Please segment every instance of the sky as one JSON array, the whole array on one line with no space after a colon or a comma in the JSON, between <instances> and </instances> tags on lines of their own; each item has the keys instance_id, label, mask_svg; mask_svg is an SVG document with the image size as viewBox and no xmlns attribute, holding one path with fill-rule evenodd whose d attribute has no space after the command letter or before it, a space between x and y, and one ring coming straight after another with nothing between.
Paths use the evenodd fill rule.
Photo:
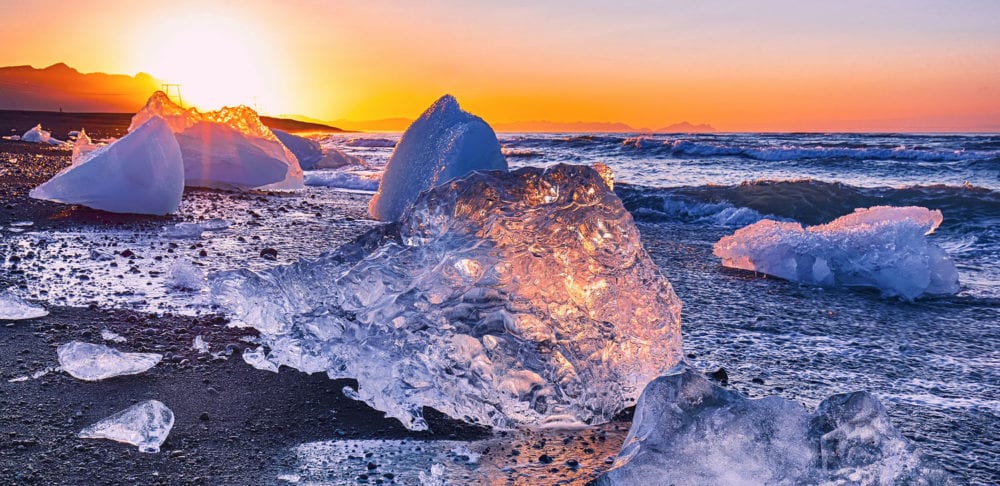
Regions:
<instances>
[{"instance_id":1,"label":"sky","mask_svg":"<svg viewBox=\"0 0 1000 486\"><path fill-rule=\"evenodd\" d=\"M244 102L270 114L298 114L324 120L414 117L445 92L455 95L466 109L494 123L534 120L623 122L650 130L677 122L708 123L722 131L1000 130L1000 1L712 1L487 1L455 0L341 2L316 0L162 1L101 0L82 2L0 0L0 65L30 64L40 68L62 61L83 72L146 73L181 85L185 98L204 108Z\"/></svg>"}]
</instances>

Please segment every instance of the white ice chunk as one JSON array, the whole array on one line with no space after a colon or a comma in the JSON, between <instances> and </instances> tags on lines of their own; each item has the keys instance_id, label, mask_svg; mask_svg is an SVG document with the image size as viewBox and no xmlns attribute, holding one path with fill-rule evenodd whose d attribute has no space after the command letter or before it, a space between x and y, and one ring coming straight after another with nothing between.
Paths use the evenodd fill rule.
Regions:
<instances>
[{"instance_id":1,"label":"white ice chunk","mask_svg":"<svg viewBox=\"0 0 1000 486\"><path fill-rule=\"evenodd\" d=\"M867 392L857 392L834 395L821 403L816 412L811 413L798 403L776 397L751 400L735 392L712 384L694 370L681 366L648 384L638 402L631 428L622 449L611 468L595 482L599 485L672 484L679 485L724 484L854 484L877 485L908 484L947 484L947 474L919 453L892 425L882 405Z\"/></svg>"},{"instance_id":2,"label":"white ice chunk","mask_svg":"<svg viewBox=\"0 0 1000 486\"><path fill-rule=\"evenodd\" d=\"M201 113L193 109L185 110L176 105L162 92L156 92L133 118L129 128L130 132L150 118L159 117L166 120L180 147L184 168L184 178L186 186L241 190L251 189L294 190L303 188L302 171L294 154L283 145L270 129L262 124L256 112L246 106L226 107L214 112Z\"/></svg>"},{"instance_id":3,"label":"white ice chunk","mask_svg":"<svg viewBox=\"0 0 1000 486\"><path fill-rule=\"evenodd\" d=\"M316 141L277 129L271 129L274 134L296 157L302 170L308 170L314 168L319 161L323 158L323 152L320 144Z\"/></svg>"},{"instance_id":4,"label":"white ice chunk","mask_svg":"<svg viewBox=\"0 0 1000 486\"><path fill-rule=\"evenodd\" d=\"M197 335L194 339L192 345L192 349L196 350L200 354L204 354L209 352L209 346L208 344L201 335Z\"/></svg>"},{"instance_id":5,"label":"white ice chunk","mask_svg":"<svg viewBox=\"0 0 1000 486\"><path fill-rule=\"evenodd\" d=\"M397 221L421 192L473 171L507 170L508 166L494 132L490 126L480 118L462 110L453 96L445 95L438 100L406 129L386 166L378 191L369 202L369 212L376 219L384 221Z\"/></svg>"},{"instance_id":6,"label":"white ice chunk","mask_svg":"<svg viewBox=\"0 0 1000 486\"><path fill-rule=\"evenodd\" d=\"M794 281L827 286L871 287L879 289L884 296L898 296L909 301L921 296L954 294L959 291L958 272L953 262L940 247L930 242L927 237L942 221L942 212L919 207L896 207L879 206L859 210L826 224L803 228L799 223L762 220L721 239L714 247L714 254L721 258L724 266L760 272Z\"/></svg>"},{"instance_id":7,"label":"white ice chunk","mask_svg":"<svg viewBox=\"0 0 1000 486\"><path fill-rule=\"evenodd\" d=\"M166 282L167 287L177 290L186 291L194 291L202 289L205 285L206 281L204 272L192 263L185 260L177 260L169 266Z\"/></svg>"},{"instance_id":8,"label":"white ice chunk","mask_svg":"<svg viewBox=\"0 0 1000 486\"><path fill-rule=\"evenodd\" d=\"M42 307L30 304L21 299L14 291L12 287L0 292L0 320L21 320L38 318L48 315L48 311Z\"/></svg>"},{"instance_id":9,"label":"white ice chunk","mask_svg":"<svg viewBox=\"0 0 1000 486\"><path fill-rule=\"evenodd\" d=\"M177 209L180 203L184 185L184 171L180 148L163 119L154 117L124 137L109 145L88 153L83 159L58 173L51 179L30 192L31 197L69 204L77 204L110 212L161 215L169 214Z\"/></svg>"},{"instance_id":10,"label":"white ice chunk","mask_svg":"<svg viewBox=\"0 0 1000 486\"><path fill-rule=\"evenodd\" d=\"M73 144L72 153L71 164L75 165L89 159L89 154L101 148L101 146L93 143L90 137L86 133L82 128L81 131L77 133L77 138Z\"/></svg>"},{"instance_id":11,"label":"white ice chunk","mask_svg":"<svg viewBox=\"0 0 1000 486\"><path fill-rule=\"evenodd\" d=\"M248 348L244 349L243 357L244 361L253 367L260 370L269 371L276 373L279 371L278 365L267 359L262 346L255 349Z\"/></svg>"},{"instance_id":12,"label":"white ice chunk","mask_svg":"<svg viewBox=\"0 0 1000 486\"><path fill-rule=\"evenodd\" d=\"M162 359L162 355L153 353L127 353L102 345L72 341L57 348L58 359L62 369L75 378L87 381L96 381L117 376L137 374L144 372L156 365Z\"/></svg>"},{"instance_id":13,"label":"white ice chunk","mask_svg":"<svg viewBox=\"0 0 1000 486\"><path fill-rule=\"evenodd\" d=\"M101 337L104 341L108 341L118 343L123 343L127 342L127 339L120 335L107 329L102 329L100 333Z\"/></svg>"},{"instance_id":14,"label":"white ice chunk","mask_svg":"<svg viewBox=\"0 0 1000 486\"><path fill-rule=\"evenodd\" d=\"M681 358L680 302L644 249L630 214L596 171L590 167L558 165L548 169L526 168L513 172L477 172L422 193L399 223L381 226L340 249L316 260L256 273L244 270L219 273L211 281L213 300L229 312L234 324L256 327L270 352L264 359L269 363L358 380L358 397L412 429L426 429L421 410L427 405L456 418L497 426L604 423L636 399L644 385ZM259 364L258 348L252 361Z\"/></svg>"},{"instance_id":15,"label":"white ice chunk","mask_svg":"<svg viewBox=\"0 0 1000 486\"><path fill-rule=\"evenodd\" d=\"M78 437L86 439L106 439L138 446L140 452L149 453L157 453L169 434L174 422L174 414L166 405L156 400L149 400L134 405L84 429L79 432Z\"/></svg>"},{"instance_id":16,"label":"white ice chunk","mask_svg":"<svg viewBox=\"0 0 1000 486\"><path fill-rule=\"evenodd\" d=\"M26 142L41 143L53 145L62 145L65 143L52 137L50 132L43 129L42 128L40 123L23 134L20 138L20 140Z\"/></svg>"}]
</instances>

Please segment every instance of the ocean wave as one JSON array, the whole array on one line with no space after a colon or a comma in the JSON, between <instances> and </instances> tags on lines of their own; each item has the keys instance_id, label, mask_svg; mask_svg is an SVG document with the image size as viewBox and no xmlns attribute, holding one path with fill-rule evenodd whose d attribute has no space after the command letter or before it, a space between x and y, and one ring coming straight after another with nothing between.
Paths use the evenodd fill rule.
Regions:
<instances>
[{"instance_id":1,"label":"ocean wave","mask_svg":"<svg viewBox=\"0 0 1000 486\"><path fill-rule=\"evenodd\" d=\"M734 185L710 185L669 188L654 188L621 184L616 190L628 209L640 220L654 221L706 222L726 226L749 224L764 217L797 221L806 224L822 224L849 213L855 209L880 205L905 206L922 206L940 210L945 214L944 230L953 229L963 232L989 229L1000 224L1000 192L976 186L922 185L899 187L861 188L837 182L830 182L807 179L791 180L767 180L749 181Z\"/></svg>"},{"instance_id":2,"label":"ocean wave","mask_svg":"<svg viewBox=\"0 0 1000 486\"><path fill-rule=\"evenodd\" d=\"M922 146L870 147L853 144L837 144L826 146L794 145L736 145L685 140L665 140L648 137L632 137L622 140L621 145L622 149L647 151L662 155L696 157L738 157L768 162L791 161L810 159L887 160L919 161L924 162L952 162L989 159L1000 156L1000 151L983 151L960 149L946 149L926 148Z\"/></svg>"},{"instance_id":3,"label":"ocean wave","mask_svg":"<svg viewBox=\"0 0 1000 486\"><path fill-rule=\"evenodd\" d=\"M378 138L354 138L344 142L344 145L352 147L381 148L392 148L396 146L397 141L392 139Z\"/></svg>"}]
</instances>

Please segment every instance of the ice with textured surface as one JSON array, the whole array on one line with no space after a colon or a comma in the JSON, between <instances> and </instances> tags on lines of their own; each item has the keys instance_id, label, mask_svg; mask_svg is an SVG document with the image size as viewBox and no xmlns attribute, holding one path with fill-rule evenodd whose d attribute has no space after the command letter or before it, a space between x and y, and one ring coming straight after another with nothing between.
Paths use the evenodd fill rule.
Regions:
<instances>
[{"instance_id":1,"label":"ice with textured surface","mask_svg":"<svg viewBox=\"0 0 1000 486\"><path fill-rule=\"evenodd\" d=\"M81 129L77 136L72 148L71 164L75 165L89 159L89 154L101 148L101 146L93 143L90 137L86 134L85 130Z\"/></svg>"},{"instance_id":2,"label":"ice with textured surface","mask_svg":"<svg viewBox=\"0 0 1000 486\"><path fill-rule=\"evenodd\" d=\"M116 413L80 431L77 437L87 439L106 439L138 446L140 452L149 453L157 453L169 434L174 422L174 414L166 405L156 400L147 400Z\"/></svg>"},{"instance_id":3,"label":"ice with textured surface","mask_svg":"<svg viewBox=\"0 0 1000 486\"><path fill-rule=\"evenodd\" d=\"M947 474L919 452L891 423L882 405L867 392L839 394L824 400L815 412L810 413L800 404L776 397L753 400L713 384L691 368L681 366L648 384L639 400L630 431L612 468L598 479L597 484L607 485L660 484L692 485L701 484L854 484L877 485L908 484L949 484Z\"/></svg>"},{"instance_id":4,"label":"ice with textured surface","mask_svg":"<svg viewBox=\"0 0 1000 486\"><path fill-rule=\"evenodd\" d=\"M153 353L127 353L102 345L74 341L58 346L57 353L61 368L75 378L87 381L96 381L117 376L136 374L144 372L156 365L162 359L162 355Z\"/></svg>"},{"instance_id":5,"label":"ice with textured surface","mask_svg":"<svg viewBox=\"0 0 1000 486\"><path fill-rule=\"evenodd\" d=\"M370 202L369 211L374 218L384 221L397 221L421 192L473 171L507 170L508 166L494 132L490 126L480 118L462 110L453 96L445 95L438 100L406 129L386 166L377 192Z\"/></svg>"},{"instance_id":6,"label":"ice with textured surface","mask_svg":"<svg viewBox=\"0 0 1000 486\"><path fill-rule=\"evenodd\" d=\"M69 204L80 204L91 208L118 213L165 215L176 211L180 204L184 186L184 168L179 147L165 122L158 117L154 117L114 143L89 152L46 182L30 191L30 197Z\"/></svg>"},{"instance_id":7,"label":"ice with textured surface","mask_svg":"<svg viewBox=\"0 0 1000 486\"><path fill-rule=\"evenodd\" d=\"M956 294L959 290L958 273L954 264L944 251L926 238L942 223L942 212L919 207L899 207L878 206L866 209L861 209L826 224L806 227L794 222L780 222L766 219L741 229L717 242L713 253L722 259L724 266L760 272L794 281L829 286L870 287L879 289L884 296L898 296L909 301L921 296Z\"/></svg>"},{"instance_id":8,"label":"ice with textured surface","mask_svg":"<svg viewBox=\"0 0 1000 486\"><path fill-rule=\"evenodd\" d=\"M25 142L42 143L53 145L61 145L65 143L52 137L50 132L43 129L42 128L40 123L23 134L20 138L20 140Z\"/></svg>"},{"instance_id":9,"label":"ice with textured surface","mask_svg":"<svg viewBox=\"0 0 1000 486\"><path fill-rule=\"evenodd\" d=\"M183 291L196 291L202 289L205 285L206 279L203 271L192 263L185 260L177 260L171 264L168 270L168 275L165 283L171 289Z\"/></svg>"},{"instance_id":10,"label":"ice with textured surface","mask_svg":"<svg viewBox=\"0 0 1000 486\"><path fill-rule=\"evenodd\" d=\"M194 109L185 110L176 105L162 92L156 92L133 118L128 131L133 131L150 118L157 117L166 120L179 145L184 163L184 178L186 186L236 190L258 189L273 190L294 190L303 188L303 174L295 155L261 122L256 112L246 106L226 107L213 112L201 113Z\"/></svg>"},{"instance_id":11,"label":"ice with textured surface","mask_svg":"<svg viewBox=\"0 0 1000 486\"><path fill-rule=\"evenodd\" d=\"M213 299L230 313L235 324L256 327L270 352L266 360L305 371L358 379L360 399L413 429L426 428L421 407L430 406L456 418L502 427L603 423L634 401L646 383L679 361L681 355L680 302L643 247L632 218L598 173L590 167L559 165L546 169L526 168L513 172L477 172L422 193L398 224L385 225L316 260L256 273L242 270L217 274L212 280Z\"/></svg>"},{"instance_id":12,"label":"ice with textured surface","mask_svg":"<svg viewBox=\"0 0 1000 486\"><path fill-rule=\"evenodd\" d=\"M367 163L360 157L348 154L334 147L327 147L324 152L323 156L313 168L318 169L335 169L355 167L362 168L368 168Z\"/></svg>"},{"instance_id":13,"label":"ice with textured surface","mask_svg":"<svg viewBox=\"0 0 1000 486\"><path fill-rule=\"evenodd\" d=\"M19 320L39 318L48 315L48 311L42 307L33 305L26 302L15 293L12 288L0 292L0 320Z\"/></svg>"}]
</instances>

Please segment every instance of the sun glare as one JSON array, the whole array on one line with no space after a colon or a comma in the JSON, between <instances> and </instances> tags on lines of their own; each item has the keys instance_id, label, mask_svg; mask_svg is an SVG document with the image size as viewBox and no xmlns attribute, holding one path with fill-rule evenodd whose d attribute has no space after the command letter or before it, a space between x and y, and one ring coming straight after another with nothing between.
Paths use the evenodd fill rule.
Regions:
<instances>
[{"instance_id":1,"label":"sun glare","mask_svg":"<svg viewBox=\"0 0 1000 486\"><path fill-rule=\"evenodd\" d=\"M275 66L271 48L254 25L238 20L231 16L212 13L200 13L191 15L181 15L164 19L152 26L146 41L137 45L143 68L167 83L179 84L184 106L194 106L202 110L244 104L263 112L269 110L280 90L278 86L279 67Z\"/></svg>"}]
</instances>

